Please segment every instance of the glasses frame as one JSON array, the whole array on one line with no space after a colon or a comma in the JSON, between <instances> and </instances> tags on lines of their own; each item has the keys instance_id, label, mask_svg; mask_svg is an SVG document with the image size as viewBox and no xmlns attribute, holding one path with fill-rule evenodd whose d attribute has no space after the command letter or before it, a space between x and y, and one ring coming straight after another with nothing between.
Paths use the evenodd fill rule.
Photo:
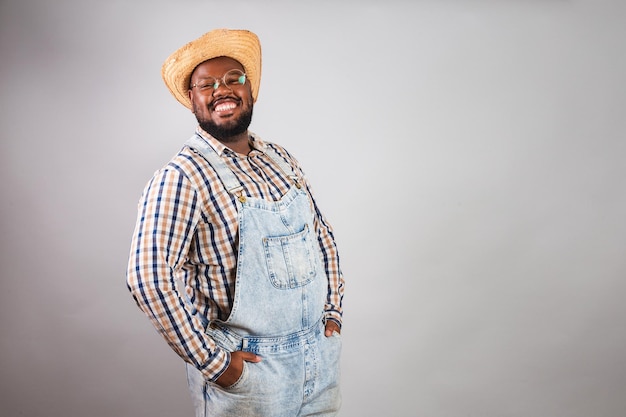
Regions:
<instances>
[{"instance_id":1,"label":"glasses frame","mask_svg":"<svg viewBox=\"0 0 626 417\"><path fill-rule=\"evenodd\" d=\"M226 82L225 77L229 74L233 72L240 74L237 80L239 84L236 84L232 86L243 85L247 82L247 74L239 69L234 68L227 71L223 76L219 78L213 77L208 77L207 81L211 79L216 80L212 85L208 82L199 86L197 82L190 86L190 90L197 86L199 92L206 93L211 93L215 91L222 85L232 91L232 87Z\"/></svg>"}]
</instances>

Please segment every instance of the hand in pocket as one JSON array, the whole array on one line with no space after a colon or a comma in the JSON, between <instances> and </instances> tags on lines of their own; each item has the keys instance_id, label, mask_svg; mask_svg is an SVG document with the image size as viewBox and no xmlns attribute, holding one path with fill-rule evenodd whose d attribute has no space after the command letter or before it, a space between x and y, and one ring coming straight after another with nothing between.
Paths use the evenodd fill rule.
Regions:
<instances>
[{"instance_id":1,"label":"hand in pocket","mask_svg":"<svg viewBox=\"0 0 626 417\"><path fill-rule=\"evenodd\" d=\"M226 388L236 383L239 379L243 371L244 362L252 362L256 363L261 361L261 357L250 352L239 351L231 352L231 360L227 369L215 382L222 387Z\"/></svg>"}]
</instances>

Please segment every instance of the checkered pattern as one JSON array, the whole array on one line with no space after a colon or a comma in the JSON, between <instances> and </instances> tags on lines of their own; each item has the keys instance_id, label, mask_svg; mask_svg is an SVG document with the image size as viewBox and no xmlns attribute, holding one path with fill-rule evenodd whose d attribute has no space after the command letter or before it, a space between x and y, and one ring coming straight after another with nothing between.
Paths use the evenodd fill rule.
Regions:
<instances>
[{"instance_id":1,"label":"checkered pattern","mask_svg":"<svg viewBox=\"0 0 626 417\"><path fill-rule=\"evenodd\" d=\"M216 173L203 157L185 146L167 165L156 173L146 186L138 205L138 217L133 237L127 274L127 284L136 302L171 346L182 358L196 367L210 380L215 380L228 366L230 355L218 347L203 331L204 327L196 312L210 319L225 319L229 316L234 296L238 241L238 225L235 198L224 190ZM198 128L199 133L208 141L243 185L243 195L275 201L287 192L292 184L273 161L260 151L264 142L253 135L254 150L247 156L238 155ZM299 177L303 179L315 214L315 226L329 283L326 317L341 322L344 281L339 266L339 258L331 227L319 210L311 194L310 187L297 161L280 146L268 144L283 158L289 162Z\"/></svg>"}]
</instances>

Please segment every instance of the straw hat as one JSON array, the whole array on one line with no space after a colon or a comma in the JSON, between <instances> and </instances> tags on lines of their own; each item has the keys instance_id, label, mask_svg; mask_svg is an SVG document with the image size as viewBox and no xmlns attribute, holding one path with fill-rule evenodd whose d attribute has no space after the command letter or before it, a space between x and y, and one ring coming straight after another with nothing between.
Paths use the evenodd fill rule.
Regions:
<instances>
[{"instance_id":1,"label":"straw hat","mask_svg":"<svg viewBox=\"0 0 626 417\"><path fill-rule=\"evenodd\" d=\"M188 91L192 72L198 65L207 60L223 56L233 58L243 65L247 79L251 82L253 100L256 101L260 84L261 70L261 49L258 37L252 32L245 30L216 29L205 34L199 38L188 43L169 56L164 63L161 71L162 77L171 94L184 106L191 109L191 102L188 96Z\"/></svg>"}]
</instances>

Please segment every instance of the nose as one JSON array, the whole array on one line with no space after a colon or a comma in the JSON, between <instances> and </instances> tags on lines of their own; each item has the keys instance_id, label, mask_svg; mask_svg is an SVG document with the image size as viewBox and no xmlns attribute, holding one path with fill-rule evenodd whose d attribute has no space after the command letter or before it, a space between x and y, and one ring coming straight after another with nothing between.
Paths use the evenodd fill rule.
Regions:
<instances>
[{"instance_id":1,"label":"nose","mask_svg":"<svg viewBox=\"0 0 626 417\"><path fill-rule=\"evenodd\" d=\"M232 92L232 89L226 85L226 83L222 80L218 80L216 81L217 87L213 89L215 90L213 92L213 96L221 96L225 94L228 94Z\"/></svg>"}]
</instances>

